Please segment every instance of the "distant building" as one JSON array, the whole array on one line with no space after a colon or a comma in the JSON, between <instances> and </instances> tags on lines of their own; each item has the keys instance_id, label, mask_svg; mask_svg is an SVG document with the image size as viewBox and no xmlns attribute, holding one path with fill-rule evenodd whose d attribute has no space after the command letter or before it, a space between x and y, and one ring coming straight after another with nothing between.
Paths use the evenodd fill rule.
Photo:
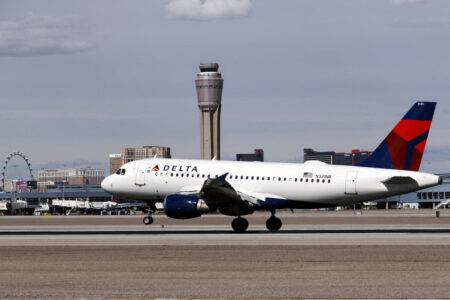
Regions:
<instances>
[{"instance_id":1,"label":"distant building","mask_svg":"<svg viewBox=\"0 0 450 300\"><path fill-rule=\"evenodd\" d=\"M114 173L122 166L123 162L122 154L110 154L109 157L109 173L112 174Z\"/></svg>"},{"instance_id":2,"label":"distant building","mask_svg":"<svg viewBox=\"0 0 450 300\"><path fill-rule=\"evenodd\" d=\"M263 149L256 149L255 148L254 153L250 153L236 154L236 160L239 161L259 161L263 162L264 160L264 153Z\"/></svg>"},{"instance_id":3,"label":"distant building","mask_svg":"<svg viewBox=\"0 0 450 300\"><path fill-rule=\"evenodd\" d=\"M370 151L362 151L357 149L353 149L351 153L352 153L352 165L355 165L361 162L370 156L372 152Z\"/></svg>"},{"instance_id":4,"label":"distant building","mask_svg":"<svg viewBox=\"0 0 450 300\"><path fill-rule=\"evenodd\" d=\"M42 187L43 185L47 185L59 183L64 183L70 185L83 185L87 184L92 185L100 185L105 176L105 172L103 169L87 168L65 168L61 169L44 169L38 171L38 186Z\"/></svg>"},{"instance_id":5,"label":"distant building","mask_svg":"<svg viewBox=\"0 0 450 300\"><path fill-rule=\"evenodd\" d=\"M124 164L133 161L147 158L151 158L156 155L160 158L171 158L170 147L156 146L145 146L141 147L128 147L123 149L122 156L122 163Z\"/></svg>"},{"instance_id":6,"label":"distant building","mask_svg":"<svg viewBox=\"0 0 450 300\"><path fill-rule=\"evenodd\" d=\"M333 151L314 151L313 149L309 148L305 148L303 152L304 162L311 160L316 160L321 161L328 164L333 164L333 160L334 156L336 153Z\"/></svg>"},{"instance_id":7,"label":"distant building","mask_svg":"<svg viewBox=\"0 0 450 300\"><path fill-rule=\"evenodd\" d=\"M303 152L304 162L311 160L316 160L321 161L328 164L341 165L355 165L367 158L372 153L369 151L353 150L349 153L342 152L328 151L315 151L310 148L305 148Z\"/></svg>"}]
</instances>

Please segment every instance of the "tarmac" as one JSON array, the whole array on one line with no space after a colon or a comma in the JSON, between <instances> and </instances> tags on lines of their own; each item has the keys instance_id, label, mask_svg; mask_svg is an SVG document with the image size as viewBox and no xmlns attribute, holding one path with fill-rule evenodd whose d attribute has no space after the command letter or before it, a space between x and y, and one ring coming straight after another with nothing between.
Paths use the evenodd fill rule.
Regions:
<instances>
[{"instance_id":1,"label":"tarmac","mask_svg":"<svg viewBox=\"0 0 450 300\"><path fill-rule=\"evenodd\" d=\"M142 216L62 216L0 217L0 298L102 299L195 298L378 298L450 298L450 212L441 211L441 218L436 218L433 210L397 211L330 212L316 211L278 214L285 224L278 233L268 233L263 225L268 214L256 214L248 217L250 225L248 233L234 234L230 227L231 217L209 215L187 221L173 220L161 215L155 216L155 223L149 226L141 225Z\"/></svg>"}]
</instances>

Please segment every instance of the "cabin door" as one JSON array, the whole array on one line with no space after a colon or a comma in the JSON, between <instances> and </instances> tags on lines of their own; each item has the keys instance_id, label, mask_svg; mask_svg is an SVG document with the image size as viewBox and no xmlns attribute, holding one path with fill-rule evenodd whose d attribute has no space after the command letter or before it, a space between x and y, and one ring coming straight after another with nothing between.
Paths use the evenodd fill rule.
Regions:
<instances>
[{"instance_id":1,"label":"cabin door","mask_svg":"<svg viewBox=\"0 0 450 300\"><path fill-rule=\"evenodd\" d=\"M345 194L349 194L352 195L357 194L356 186L357 178L357 171L348 171L346 176L345 189Z\"/></svg>"},{"instance_id":2,"label":"cabin door","mask_svg":"<svg viewBox=\"0 0 450 300\"><path fill-rule=\"evenodd\" d=\"M147 183L145 183L146 170L145 165L141 165L143 166L139 166L137 169L135 180L135 185L139 186L143 186Z\"/></svg>"}]
</instances>

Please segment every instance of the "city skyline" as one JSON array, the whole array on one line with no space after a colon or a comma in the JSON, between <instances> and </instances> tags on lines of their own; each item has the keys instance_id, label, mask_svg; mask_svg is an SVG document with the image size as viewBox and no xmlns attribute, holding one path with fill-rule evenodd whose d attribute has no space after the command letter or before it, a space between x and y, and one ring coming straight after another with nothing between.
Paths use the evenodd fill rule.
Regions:
<instances>
[{"instance_id":1,"label":"city skyline","mask_svg":"<svg viewBox=\"0 0 450 300\"><path fill-rule=\"evenodd\" d=\"M438 101L436 112L422 167L426 171L441 172L450 171L450 125L446 118L450 110L449 61L450 42L445 38L450 30L450 3L443 1L282 1L228 1L228 6L208 7L199 5L200 1L136 1L132 4L101 1L67 3L43 0L38 3L31 1L2 1L0 12L0 59L2 88L0 92L1 116L6 129L1 132L0 157L18 150L25 152L37 166L57 161L66 164L82 160L107 164L108 155L128 146L155 144L171 147L174 158L199 158L199 125L194 80L200 62L217 61L226 82L223 90L222 111L222 159L234 159L234 153L247 152L257 147L264 148L266 161L301 161L302 149L346 151L356 148L373 151L412 103L419 100Z\"/></svg>"}]
</instances>

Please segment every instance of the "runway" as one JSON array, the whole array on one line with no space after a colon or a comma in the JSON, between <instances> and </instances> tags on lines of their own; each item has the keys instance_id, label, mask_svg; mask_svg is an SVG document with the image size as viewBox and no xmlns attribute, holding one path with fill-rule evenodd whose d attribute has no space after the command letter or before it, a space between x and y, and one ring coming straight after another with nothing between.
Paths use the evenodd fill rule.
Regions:
<instances>
[{"instance_id":1,"label":"runway","mask_svg":"<svg viewBox=\"0 0 450 300\"><path fill-rule=\"evenodd\" d=\"M359 215L346 212L330 213L315 212L281 216L285 221L286 229L277 233L264 232L265 214L248 217L251 225L249 234L233 234L228 226L231 218L212 216L189 222L186 230L180 222L158 216L154 226L147 227L140 224L140 217L0 217L0 284L3 298L209 298L213 297L230 298L448 298L450 277L450 215L443 211L441 219L433 217L433 211L422 211L414 213L398 212L385 214L369 213Z\"/></svg>"}]
</instances>

